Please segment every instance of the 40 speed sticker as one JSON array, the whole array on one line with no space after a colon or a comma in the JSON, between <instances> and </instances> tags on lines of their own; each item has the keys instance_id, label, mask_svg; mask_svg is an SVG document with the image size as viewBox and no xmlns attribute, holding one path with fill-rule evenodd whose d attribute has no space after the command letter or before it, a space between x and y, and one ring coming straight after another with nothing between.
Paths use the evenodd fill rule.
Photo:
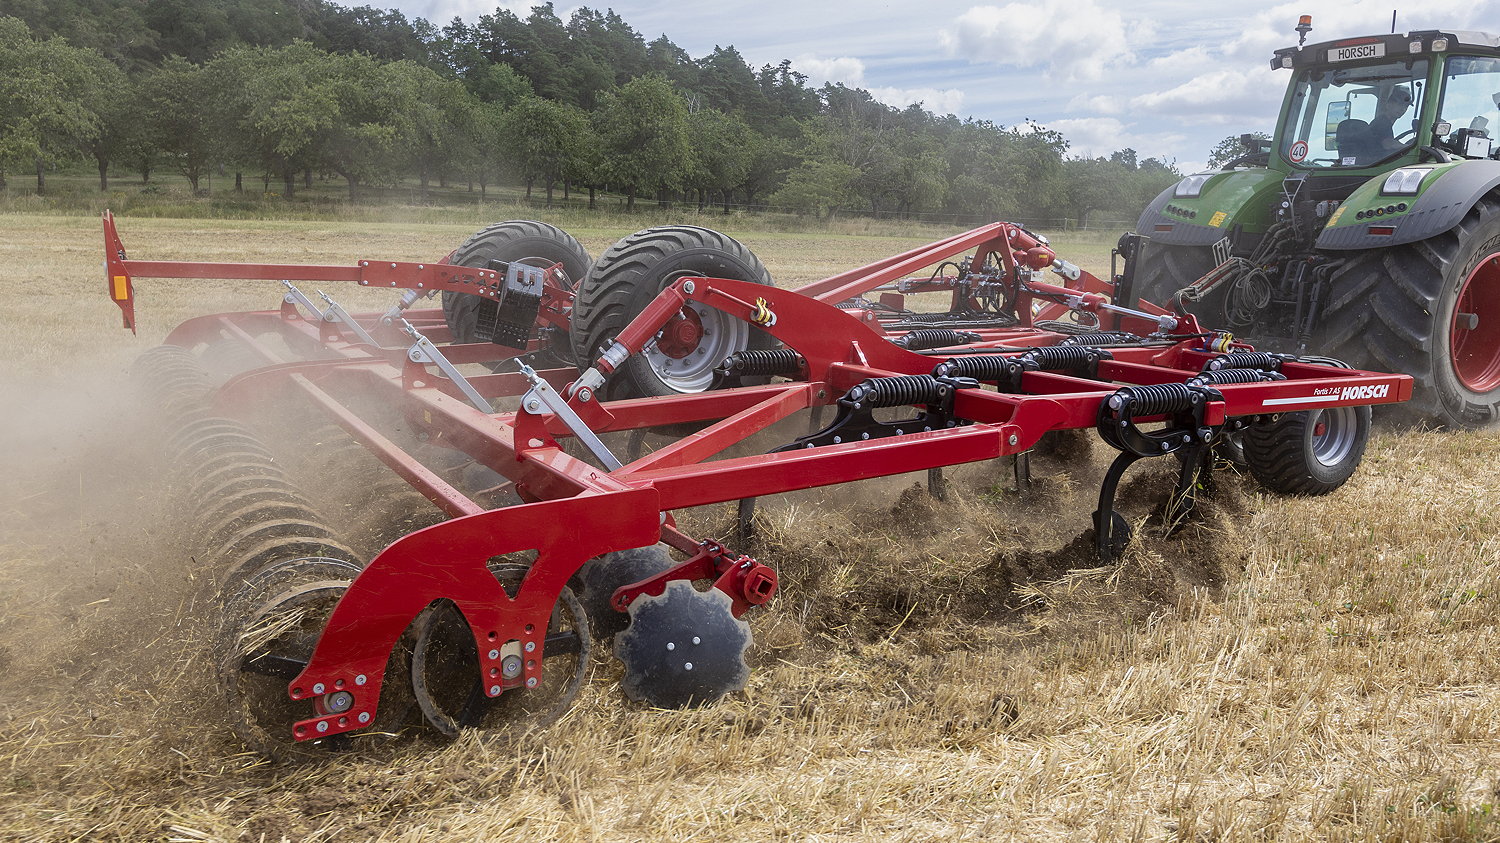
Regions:
<instances>
[{"instance_id":1,"label":"40 speed sticker","mask_svg":"<svg viewBox=\"0 0 1500 843\"><path fill-rule=\"evenodd\" d=\"M1298 140L1290 148L1288 156L1290 161L1294 163L1299 163L1305 160L1308 154L1309 148L1306 141Z\"/></svg>"}]
</instances>

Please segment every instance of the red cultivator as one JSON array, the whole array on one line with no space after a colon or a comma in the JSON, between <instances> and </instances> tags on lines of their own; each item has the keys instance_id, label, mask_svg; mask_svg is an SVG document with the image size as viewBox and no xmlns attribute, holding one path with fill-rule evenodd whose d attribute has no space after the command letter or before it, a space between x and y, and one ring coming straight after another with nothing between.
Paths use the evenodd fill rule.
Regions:
<instances>
[{"instance_id":1,"label":"red cultivator","mask_svg":"<svg viewBox=\"0 0 1500 843\"><path fill-rule=\"evenodd\" d=\"M104 218L110 292L133 328L133 277L281 279L288 288L279 310L198 317L180 326L140 364L173 420L170 432L205 526L224 546L222 677L241 736L267 755L288 755L307 742L389 726L417 704L427 724L448 735L494 712L519 725L556 717L582 683L596 636L612 630L628 696L665 707L711 700L745 685L749 630L741 615L776 594L776 573L760 561L677 530L673 510L735 500L801 489L948 466L1024 454L1050 431L1092 428L1121 453L1107 473L1094 517L1096 551L1105 562L1120 553L1129 527L1112 506L1119 478L1135 460L1172 454L1182 467L1172 518L1191 512L1217 451L1238 457L1265 486L1312 495L1336 489L1358 466L1369 430L1369 405L1407 400L1412 379L1261 352L1149 304L1126 309L1128 279L1101 280L1056 257L1042 237L1000 222L793 290L778 289L744 246L708 229L666 226L627 237L591 263L573 238L543 223L505 222L482 231L439 264L363 261L348 267L127 261L111 217ZM448 520L402 536L360 566L242 423L273 397L293 396L339 427L446 514ZM305 280L400 288L400 300L388 312L351 315L328 295L317 305L291 282ZM215 388L191 353L228 347L253 355L256 365ZM767 453L723 456L748 438L799 414L809 425ZM945 294L945 312L908 310L909 295ZM673 441L642 455L646 431ZM443 310L410 307L441 291Z\"/></svg>"}]
</instances>

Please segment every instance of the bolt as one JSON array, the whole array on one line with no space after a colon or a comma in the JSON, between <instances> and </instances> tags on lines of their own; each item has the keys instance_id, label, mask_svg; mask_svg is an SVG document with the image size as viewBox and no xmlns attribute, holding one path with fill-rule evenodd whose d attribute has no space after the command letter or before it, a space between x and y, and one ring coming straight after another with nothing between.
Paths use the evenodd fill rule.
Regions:
<instances>
[{"instance_id":1,"label":"bolt","mask_svg":"<svg viewBox=\"0 0 1500 843\"><path fill-rule=\"evenodd\" d=\"M537 684L537 680L534 676L530 678L528 678L526 684L528 688L534 688Z\"/></svg>"},{"instance_id":2,"label":"bolt","mask_svg":"<svg viewBox=\"0 0 1500 843\"><path fill-rule=\"evenodd\" d=\"M501 691L501 687L498 685L492 685L489 690L489 696L498 696Z\"/></svg>"},{"instance_id":3,"label":"bolt","mask_svg":"<svg viewBox=\"0 0 1500 843\"><path fill-rule=\"evenodd\" d=\"M675 650L675 642L667 642L666 649L669 651Z\"/></svg>"},{"instance_id":4,"label":"bolt","mask_svg":"<svg viewBox=\"0 0 1500 843\"><path fill-rule=\"evenodd\" d=\"M587 388L583 388L579 390L578 395L580 401L586 403L590 401L593 395L591 390Z\"/></svg>"},{"instance_id":5,"label":"bolt","mask_svg":"<svg viewBox=\"0 0 1500 843\"><path fill-rule=\"evenodd\" d=\"M1011 434L1008 438L1008 443L1010 446L1014 446L1018 445L1018 436L1015 434Z\"/></svg>"},{"instance_id":6,"label":"bolt","mask_svg":"<svg viewBox=\"0 0 1500 843\"><path fill-rule=\"evenodd\" d=\"M538 410L540 405L538 401L533 399L526 402L526 408L528 411L535 412Z\"/></svg>"},{"instance_id":7,"label":"bolt","mask_svg":"<svg viewBox=\"0 0 1500 843\"><path fill-rule=\"evenodd\" d=\"M690 662L686 662L684 665L684 669L690 671L693 669L693 664Z\"/></svg>"},{"instance_id":8,"label":"bolt","mask_svg":"<svg viewBox=\"0 0 1500 843\"><path fill-rule=\"evenodd\" d=\"M500 654L497 649L491 649L488 654L488 659L493 660L498 659Z\"/></svg>"},{"instance_id":9,"label":"bolt","mask_svg":"<svg viewBox=\"0 0 1500 843\"><path fill-rule=\"evenodd\" d=\"M692 280L686 280L683 287L683 292L687 294L691 294L695 292L696 287Z\"/></svg>"},{"instance_id":10,"label":"bolt","mask_svg":"<svg viewBox=\"0 0 1500 843\"><path fill-rule=\"evenodd\" d=\"M370 712L361 712L358 716L359 722L363 724L369 722L371 718Z\"/></svg>"},{"instance_id":11,"label":"bolt","mask_svg":"<svg viewBox=\"0 0 1500 843\"><path fill-rule=\"evenodd\" d=\"M328 725L326 721L321 721L317 724L316 728L319 733L328 731Z\"/></svg>"},{"instance_id":12,"label":"bolt","mask_svg":"<svg viewBox=\"0 0 1500 843\"><path fill-rule=\"evenodd\" d=\"M695 635L692 639L693 644L697 645L701 643L701 638Z\"/></svg>"},{"instance_id":13,"label":"bolt","mask_svg":"<svg viewBox=\"0 0 1500 843\"><path fill-rule=\"evenodd\" d=\"M325 685L322 683L316 683L313 687L313 694L318 695L325 693Z\"/></svg>"},{"instance_id":14,"label":"bolt","mask_svg":"<svg viewBox=\"0 0 1500 843\"><path fill-rule=\"evenodd\" d=\"M525 651L529 653L535 651L536 647L535 642L527 642L524 647Z\"/></svg>"},{"instance_id":15,"label":"bolt","mask_svg":"<svg viewBox=\"0 0 1500 843\"><path fill-rule=\"evenodd\" d=\"M397 264L393 262L392 264L391 262L391 267L392 269L396 269L397 268Z\"/></svg>"},{"instance_id":16,"label":"bolt","mask_svg":"<svg viewBox=\"0 0 1500 843\"><path fill-rule=\"evenodd\" d=\"M1166 442L1161 442L1161 450L1166 451L1170 449L1170 443Z\"/></svg>"},{"instance_id":17,"label":"bolt","mask_svg":"<svg viewBox=\"0 0 1500 843\"><path fill-rule=\"evenodd\" d=\"M361 686L365 685L367 682L367 675L361 674L356 676L355 680L355 684Z\"/></svg>"}]
</instances>

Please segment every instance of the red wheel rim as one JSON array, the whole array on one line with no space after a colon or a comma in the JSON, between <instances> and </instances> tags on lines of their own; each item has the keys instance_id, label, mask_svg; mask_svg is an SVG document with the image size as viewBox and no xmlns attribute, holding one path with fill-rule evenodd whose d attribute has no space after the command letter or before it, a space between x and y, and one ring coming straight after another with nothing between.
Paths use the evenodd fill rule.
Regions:
<instances>
[{"instance_id":1,"label":"red wheel rim","mask_svg":"<svg viewBox=\"0 0 1500 843\"><path fill-rule=\"evenodd\" d=\"M1483 393L1500 387L1500 255L1491 255L1479 263L1464 281L1456 301L1450 325L1450 358L1452 367L1459 381L1472 392Z\"/></svg>"}]
</instances>

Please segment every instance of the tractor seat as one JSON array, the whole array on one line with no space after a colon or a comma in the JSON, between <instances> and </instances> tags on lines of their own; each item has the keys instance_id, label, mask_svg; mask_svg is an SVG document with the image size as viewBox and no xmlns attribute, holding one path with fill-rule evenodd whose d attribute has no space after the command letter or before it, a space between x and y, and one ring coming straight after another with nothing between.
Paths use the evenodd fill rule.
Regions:
<instances>
[{"instance_id":1,"label":"tractor seat","mask_svg":"<svg viewBox=\"0 0 1500 843\"><path fill-rule=\"evenodd\" d=\"M1335 137L1338 154L1341 161L1351 157L1355 159L1355 163L1365 163L1380 156L1371 134L1369 124L1365 121L1357 119L1346 119L1337 124Z\"/></svg>"}]
</instances>

